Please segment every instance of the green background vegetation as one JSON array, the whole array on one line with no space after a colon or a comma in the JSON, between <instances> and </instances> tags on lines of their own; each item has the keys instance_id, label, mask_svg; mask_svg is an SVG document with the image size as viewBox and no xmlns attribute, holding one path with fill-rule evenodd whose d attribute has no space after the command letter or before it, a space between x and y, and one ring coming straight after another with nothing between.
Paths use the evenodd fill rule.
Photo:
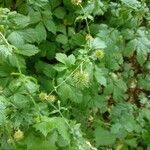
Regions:
<instances>
[{"instance_id":1,"label":"green background vegetation","mask_svg":"<svg viewBox=\"0 0 150 150\"><path fill-rule=\"evenodd\" d=\"M78 0L0 0L0 101L0 150L67 150L106 150L110 149L117 150L150 150L150 54L150 4L149 0L86 0L84 1Z\"/></svg>"}]
</instances>

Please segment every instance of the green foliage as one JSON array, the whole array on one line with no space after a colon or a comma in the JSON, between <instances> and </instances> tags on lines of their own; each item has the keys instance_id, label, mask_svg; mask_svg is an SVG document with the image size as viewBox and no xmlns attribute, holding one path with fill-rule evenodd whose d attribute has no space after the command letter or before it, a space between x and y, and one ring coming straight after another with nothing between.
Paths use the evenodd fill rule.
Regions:
<instances>
[{"instance_id":1,"label":"green foliage","mask_svg":"<svg viewBox=\"0 0 150 150\"><path fill-rule=\"evenodd\" d=\"M0 149L5 150L51 150L96 150L100 149L104 150L109 149L123 150L150 149L150 116L150 96L149 94L150 88L150 17L149 0L84 0L29 0L25 1L13 0L0 0L0 104Z\"/></svg>"}]
</instances>

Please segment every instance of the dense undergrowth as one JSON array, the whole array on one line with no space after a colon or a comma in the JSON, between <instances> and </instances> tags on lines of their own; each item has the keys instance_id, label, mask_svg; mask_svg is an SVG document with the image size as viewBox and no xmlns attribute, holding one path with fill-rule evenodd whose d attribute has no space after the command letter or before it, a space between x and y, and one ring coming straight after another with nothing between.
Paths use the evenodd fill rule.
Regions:
<instances>
[{"instance_id":1,"label":"dense undergrowth","mask_svg":"<svg viewBox=\"0 0 150 150\"><path fill-rule=\"evenodd\" d=\"M149 0L64 0L0 0L0 101L0 150L7 150L97 150L150 150L150 54L150 4Z\"/></svg>"}]
</instances>

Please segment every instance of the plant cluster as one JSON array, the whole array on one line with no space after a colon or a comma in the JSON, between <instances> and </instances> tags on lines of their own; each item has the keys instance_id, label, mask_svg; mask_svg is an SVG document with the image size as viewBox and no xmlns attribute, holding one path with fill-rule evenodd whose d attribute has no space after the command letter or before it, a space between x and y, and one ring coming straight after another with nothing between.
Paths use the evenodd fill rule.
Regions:
<instances>
[{"instance_id":1,"label":"plant cluster","mask_svg":"<svg viewBox=\"0 0 150 150\"><path fill-rule=\"evenodd\" d=\"M5 150L88 150L126 150L130 149L149 150L150 147L150 79L150 0L47 0L0 0L0 101L0 149Z\"/></svg>"}]
</instances>

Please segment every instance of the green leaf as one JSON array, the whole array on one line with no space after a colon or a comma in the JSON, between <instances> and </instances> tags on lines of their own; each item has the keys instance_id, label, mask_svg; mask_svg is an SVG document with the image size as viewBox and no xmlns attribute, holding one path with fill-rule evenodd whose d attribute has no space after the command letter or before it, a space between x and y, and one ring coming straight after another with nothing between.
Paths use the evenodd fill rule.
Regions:
<instances>
[{"instance_id":1,"label":"green leaf","mask_svg":"<svg viewBox=\"0 0 150 150\"><path fill-rule=\"evenodd\" d=\"M116 87L114 87L113 92L113 99L116 101L121 101L126 98L125 95L125 94L120 88Z\"/></svg>"},{"instance_id":2,"label":"green leaf","mask_svg":"<svg viewBox=\"0 0 150 150\"><path fill-rule=\"evenodd\" d=\"M98 126L94 132L95 141L97 146L99 147L100 146L108 146L114 144L116 139L116 136L108 131L99 126Z\"/></svg>"},{"instance_id":3,"label":"green leaf","mask_svg":"<svg viewBox=\"0 0 150 150\"><path fill-rule=\"evenodd\" d=\"M58 36L57 34L56 41L62 44L67 44L68 40L67 36L63 34L59 34Z\"/></svg>"},{"instance_id":4,"label":"green leaf","mask_svg":"<svg viewBox=\"0 0 150 150\"><path fill-rule=\"evenodd\" d=\"M42 149L47 150L51 149L53 150L57 150L57 148L55 144L57 140L57 136L58 136L56 132L53 133L46 138L42 138L38 136L37 136L33 133L30 131L28 135L26 135L25 143L27 147L28 150L35 150L33 149L40 150Z\"/></svg>"},{"instance_id":5,"label":"green leaf","mask_svg":"<svg viewBox=\"0 0 150 150\"><path fill-rule=\"evenodd\" d=\"M38 130L46 137L48 133L55 129L56 125L55 122L55 118L51 118L47 121L44 121L34 125L34 126L36 129L37 130Z\"/></svg>"},{"instance_id":6,"label":"green leaf","mask_svg":"<svg viewBox=\"0 0 150 150\"><path fill-rule=\"evenodd\" d=\"M114 84L112 82L110 83L106 86L104 90L104 94L109 95L113 93L114 88Z\"/></svg>"},{"instance_id":7,"label":"green leaf","mask_svg":"<svg viewBox=\"0 0 150 150\"><path fill-rule=\"evenodd\" d=\"M148 120L150 121L150 114L149 116L150 110L146 108L143 108L142 111L143 116Z\"/></svg>"},{"instance_id":8,"label":"green leaf","mask_svg":"<svg viewBox=\"0 0 150 150\"><path fill-rule=\"evenodd\" d=\"M133 139L126 139L125 142L126 144L132 147L136 148L137 146L137 139L135 138L131 138Z\"/></svg>"},{"instance_id":9,"label":"green leaf","mask_svg":"<svg viewBox=\"0 0 150 150\"><path fill-rule=\"evenodd\" d=\"M83 95L82 92L75 88L71 87L70 86L71 89L69 94L68 92L70 100L76 103L81 103L83 99Z\"/></svg>"},{"instance_id":10,"label":"green leaf","mask_svg":"<svg viewBox=\"0 0 150 150\"><path fill-rule=\"evenodd\" d=\"M71 93L72 91L69 85L65 83L61 86L60 87L58 90L58 92L62 100L64 101L70 98L70 95L67 93Z\"/></svg>"},{"instance_id":11,"label":"green leaf","mask_svg":"<svg viewBox=\"0 0 150 150\"><path fill-rule=\"evenodd\" d=\"M126 92L127 88L127 86L125 82L123 80L119 79L120 80L115 81L115 84L117 87L125 92Z\"/></svg>"},{"instance_id":12,"label":"green leaf","mask_svg":"<svg viewBox=\"0 0 150 150\"><path fill-rule=\"evenodd\" d=\"M35 29L37 33L38 41L39 43L45 40L46 40L47 35L44 25L41 23L39 23L36 27Z\"/></svg>"},{"instance_id":13,"label":"green leaf","mask_svg":"<svg viewBox=\"0 0 150 150\"><path fill-rule=\"evenodd\" d=\"M26 45L21 45L17 48L19 48L19 51L16 52L25 56L32 56L38 53L39 51L38 47L35 46L30 44L24 44Z\"/></svg>"},{"instance_id":14,"label":"green leaf","mask_svg":"<svg viewBox=\"0 0 150 150\"><path fill-rule=\"evenodd\" d=\"M13 53L11 56L8 56L8 62L9 62L11 66L18 68L18 63L20 67L21 68L26 68L26 63L24 57L21 56Z\"/></svg>"},{"instance_id":15,"label":"green leaf","mask_svg":"<svg viewBox=\"0 0 150 150\"><path fill-rule=\"evenodd\" d=\"M0 64L0 77L4 77L10 76L11 73L13 68L7 64L1 66ZM2 79L4 78L0 78Z\"/></svg>"},{"instance_id":16,"label":"green leaf","mask_svg":"<svg viewBox=\"0 0 150 150\"><path fill-rule=\"evenodd\" d=\"M53 9L60 5L61 3L61 1L59 0L51 0L49 3L51 4L52 8Z\"/></svg>"},{"instance_id":17,"label":"green leaf","mask_svg":"<svg viewBox=\"0 0 150 150\"><path fill-rule=\"evenodd\" d=\"M61 19L63 19L66 14L66 12L64 8L62 7L58 7L54 10L53 14L58 18Z\"/></svg>"},{"instance_id":18,"label":"green leaf","mask_svg":"<svg viewBox=\"0 0 150 150\"><path fill-rule=\"evenodd\" d=\"M73 34L71 41L71 44L75 45L80 46L84 45L86 43L85 36L80 33L76 33L78 34Z\"/></svg>"},{"instance_id":19,"label":"green leaf","mask_svg":"<svg viewBox=\"0 0 150 150\"><path fill-rule=\"evenodd\" d=\"M0 96L0 125L2 125L6 120L6 112L5 111L6 107L4 103L6 100L3 96Z\"/></svg>"},{"instance_id":20,"label":"green leaf","mask_svg":"<svg viewBox=\"0 0 150 150\"><path fill-rule=\"evenodd\" d=\"M48 77L52 78L52 80L55 76L55 71L52 65L45 63L41 61L40 61L36 63L36 66L35 66L38 73L42 73L46 75Z\"/></svg>"},{"instance_id":21,"label":"green leaf","mask_svg":"<svg viewBox=\"0 0 150 150\"><path fill-rule=\"evenodd\" d=\"M37 11L31 10L33 11L29 12L30 20L31 25L32 24L37 23L41 21L41 13Z\"/></svg>"},{"instance_id":22,"label":"green leaf","mask_svg":"<svg viewBox=\"0 0 150 150\"><path fill-rule=\"evenodd\" d=\"M55 42L53 42L45 41L41 43L39 47L41 51L40 55L42 56L46 56L49 60L54 59L56 52L56 46Z\"/></svg>"},{"instance_id":23,"label":"green leaf","mask_svg":"<svg viewBox=\"0 0 150 150\"><path fill-rule=\"evenodd\" d=\"M68 59L66 54L61 53L57 53L55 58L60 62L64 64L66 64L67 59Z\"/></svg>"},{"instance_id":24,"label":"green leaf","mask_svg":"<svg viewBox=\"0 0 150 150\"><path fill-rule=\"evenodd\" d=\"M137 9L141 6L139 1L135 0L121 0L123 3L130 7L134 9Z\"/></svg>"},{"instance_id":25,"label":"green leaf","mask_svg":"<svg viewBox=\"0 0 150 150\"><path fill-rule=\"evenodd\" d=\"M125 56L131 56L135 50L136 46L136 40L130 40L132 41L128 42L123 52Z\"/></svg>"},{"instance_id":26,"label":"green leaf","mask_svg":"<svg viewBox=\"0 0 150 150\"><path fill-rule=\"evenodd\" d=\"M66 35L66 29L67 29L65 25L61 24L57 25L57 32L61 32L62 34Z\"/></svg>"},{"instance_id":27,"label":"green leaf","mask_svg":"<svg viewBox=\"0 0 150 150\"><path fill-rule=\"evenodd\" d=\"M144 75L142 75L138 77L138 87L139 87L148 91L150 90L150 75L145 75L147 76Z\"/></svg>"},{"instance_id":28,"label":"green leaf","mask_svg":"<svg viewBox=\"0 0 150 150\"><path fill-rule=\"evenodd\" d=\"M68 67L62 64L56 64L53 68L59 72L61 72L67 69Z\"/></svg>"},{"instance_id":29,"label":"green leaf","mask_svg":"<svg viewBox=\"0 0 150 150\"><path fill-rule=\"evenodd\" d=\"M96 68L94 73L95 79L96 77L97 82L104 86L106 86L107 82L106 78L105 78L101 69L97 68Z\"/></svg>"},{"instance_id":30,"label":"green leaf","mask_svg":"<svg viewBox=\"0 0 150 150\"><path fill-rule=\"evenodd\" d=\"M114 83L113 96L114 100L119 101L120 101L127 98L125 93L127 90L127 86L125 82L123 80L119 79L120 80L116 80Z\"/></svg>"},{"instance_id":31,"label":"green leaf","mask_svg":"<svg viewBox=\"0 0 150 150\"><path fill-rule=\"evenodd\" d=\"M15 46L24 44L24 40L20 34L16 31L12 32L8 37L8 41Z\"/></svg>"},{"instance_id":32,"label":"green leaf","mask_svg":"<svg viewBox=\"0 0 150 150\"><path fill-rule=\"evenodd\" d=\"M16 14L13 19L16 24L21 28L23 28L29 25L30 19L28 16L20 15L22 14Z\"/></svg>"},{"instance_id":33,"label":"green leaf","mask_svg":"<svg viewBox=\"0 0 150 150\"><path fill-rule=\"evenodd\" d=\"M68 99L72 101L73 102L77 103L81 103L83 99L83 96L80 90L79 92L78 89L74 88L69 85L64 83L59 89L59 94L62 99L63 101L64 99L64 101Z\"/></svg>"},{"instance_id":34,"label":"green leaf","mask_svg":"<svg viewBox=\"0 0 150 150\"><path fill-rule=\"evenodd\" d=\"M30 98L27 96L23 95L19 93L15 93L14 95L10 97L11 101L14 105L20 109L23 108L27 107L29 104Z\"/></svg>"},{"instance_id":35,"label":"green leaf","mask_svg":"<svg viewBox=\"0 0 150 150\"><path fill-rule=\"evenodd\" d=\"M70 142L68 128L64 119L59 117L53 117L51 118L45 118L44 121L43 121L39 123L34 125L34 128L35 126L36 130L38 130L45 136L47 136L49 132L50 132L56 129L58 132L64 139L65 140L69 143Z\"/></svg>"},{"instance_id":36,"label":"green leaf","mask_svg":"<svg viewBox=\"0 0 150 150\"><path fill-rule=\"evenodd\" d=\"M55 69L56 69L56 67L57 67L57 69L58 71L62 71L63 68L66 69L66 67L69 67L75 63L76 59L75 56L72 54L67 57L67 55L66 54L58 53L56 54L56 58L58 61L61 62L66 65L66 67L65 66L60 66L60 65L59 66L57 65L57 66L55 66ZM62 69L60 67L62 67ZM60 68L60 70L58 70ZM65 67L65 68L64 68Z\"/></svg>"},{"instance_id":37,"label":"green leaf","mask_svg":"<svg viewBox=\"0 0 150 150\"><path fill-rule=\"evenodd\" d=\"M147 60L147 56L148 52L150 52L149 48L150 50L150 40L149 40L146 38L142 37L142 38L137 39L137 59L140 64L140 65L144 65L142 64Z\"/></svg>"},{"instance_id":38,"label":"green leaf","mask_svg":"<svg viewBox=\"0 0 150 150\"><path fill-rule=\"evenodd\" d=\"M55 23L51 20L44 19L44 24L48 31L53 32L51 33L56 34L56 27Z\"/></svg>"},{"instance_id":39,"label":"green leaf","mask_svg":"<svg viewBox=\"0 0 150 150\"><path fill-rule=\"evenodd\" d=\"M34 93L38 91L39 89L39 85L33 81L31 80L36 80L32 77L27 77L26 82L24 84L25 88L27 91L27 93Z\"/></svg>"},{"instance_id":40,"label":"green leaf","mask_svg":"<svg viewBox=\"0 0 150 150\"><path fill-rule=\"evenodd\" d=\"M75 63L76 59L74 55L72 54L68 56L68 64L74 65L73 64Z\"/></svg>"},{"instance_id":41,"label":"green leaf","mask_svg":"<svg viewBox=\"0 0 150 150\"><path fill-rule=\"evenodd\" d=\"M99 38L95 38L92 42L92 48L95 49L102 49L106 48L106 45L104 41Z\"/></svg>"},{"instance_id":42,"label":"green leaf","mask_svg":"<svg viewBox=\"0 0 150 150\"><path fill-rule=\"evenodd\" d=\"M20 33L25 41L31 43L33 43L38 42L39 38L37 30L32 28L27 28L29 29L26 29L20 32ZM19 46L19 45L18 44L18 46Z\"/></svg>"},{"instance_id":43,"label":"green leaf","mask_svg":"<svg viewBox=\"0 0 150 150\"><path fill-rule=\"evenodd\" d=\"M4 45L0 45L0 57L1 59L6 58L11 55L12 55L12 48L7 47L9 46Z\"/></svg>"}]
</instances>

